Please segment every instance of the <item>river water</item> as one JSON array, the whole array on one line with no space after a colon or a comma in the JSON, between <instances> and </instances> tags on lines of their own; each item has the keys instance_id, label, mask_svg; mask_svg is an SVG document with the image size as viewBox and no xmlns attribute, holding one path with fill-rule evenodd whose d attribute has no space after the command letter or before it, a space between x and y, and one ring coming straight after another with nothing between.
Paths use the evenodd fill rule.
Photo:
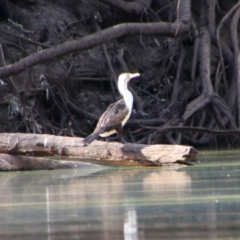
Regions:
<instances>
[{"instance_id":1,"label":"river water","mask_svg":"<svg viewBox=\"0 0 240 240\"><path fill-rule=\"evenodd\" d=\"M46 239L50 240L57 239L115 239L135 240L140 239L219 239L240 239L240 151L217 151L215 152L202 152L199 156L199 161L193 166L176 168L172 167L164 168L129 167L125 168L113 167L98 169L39 171L0 173L0 239L19 239L23 240L32 239Z\"/></svg>"}]
</instances>

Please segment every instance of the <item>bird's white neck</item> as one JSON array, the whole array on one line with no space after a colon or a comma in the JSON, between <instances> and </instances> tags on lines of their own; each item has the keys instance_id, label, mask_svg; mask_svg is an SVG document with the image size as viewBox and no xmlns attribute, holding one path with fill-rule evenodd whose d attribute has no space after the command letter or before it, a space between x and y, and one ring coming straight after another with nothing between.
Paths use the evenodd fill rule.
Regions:
<instances>
[{"instance_id":1,"label":"bird's white neck","mask_svg":"<svg viewBox=\"0 0 240 240\"><path fill-rule=\"evenodd\" d=\"M132 109L133 101L133 97L131 92L128 90L127 86L127 82L125 81L119 81L118 84L118 89L121 95L122 95L126 105L131 112Z\"/></svg>"}]
</instances>

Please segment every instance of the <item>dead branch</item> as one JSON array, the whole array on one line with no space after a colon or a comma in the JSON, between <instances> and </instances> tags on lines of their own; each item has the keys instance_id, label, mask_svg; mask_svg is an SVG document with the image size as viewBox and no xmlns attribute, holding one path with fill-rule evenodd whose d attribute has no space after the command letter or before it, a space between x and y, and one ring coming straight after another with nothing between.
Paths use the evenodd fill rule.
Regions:
<instances>
[{"instance_id":1,"label":"dead branch","mask_svg":"<svg viewBox=\"0 0 240 240\"><path fill-rule=\"evenodd\" d=\"M194 40L194 49L192 65L191 77L193 81L195 79L197 63L198 58L199 46L199 33L195 23L193 19L192 22L192 28Z\"/></svg>"},{"instance_id":2,"label":"dead branch","mask_svg":"<svg viewBox=\"0 0 240 240\"><path fill-rule=\"evenodd\" d=\"M165 121L160 118L153 118L151 119L130 119L126 124L127 126L136 125L136 126L141 125L160 125L165 123Z\"/></svg>"},{"instance_id":3,"label":"dead branch","mask_svg":"<svg viewBox=\"0 0 240 240\"><path fill-rule=\"evenodd\" d=\"M215 35L216 27L215 18L216 18L215 14L216 0L211 0L213 1L209 1L207 2L208 8L207 15L209 30L211 34L211 35Z\"/></svg>"},{"instance_id":4,"label":"dead branch","mask_svg":"<svg viewBox=\"0 0 240 240\"><path fill-rule=\"evenodd\" d=\"M0 32L7 35L13 36L24 41L31 43L35 45L40 46L47 48L52 47L51 45L47 44L46 44L32 40L16 34L14 34L10 32L6 31L2 29L0 29Z\"/></svg>"},{"instance_id":5,"label":"dead branch","mask_svg":"<svg viewBox=\"0 0 240 240\"><path fill-rule=\"evenodd\" d=\"M78 40L72 40L48 49L32 54L31 55L5 67L0 67L0 78L7 77L11 75L17 74L24 70L35 65L55 58L60 57L73 52L85 50L120 37L127 35L141 34L144 35L158 35L163 36L176 37L184 33L189 29L186 25L181 22L171 23L166 23L160 22L158 23L127 23L116 25L96 33L89 35Z\"/></svg>"},{"instance_id":6,"label":"dead branch","mask_svg":"<svg viewBox=\"0 0 240 240\"><path fill-rule=\"evenodd\" d=\"M207 98L203 95L199 96L199 97L195 99L187 105L187 108L183 116L184 121L185 121L196 112L200 109L204 107L205 105L209 103L209 99Z\"/></svg>"},{"instance_id":7,"label":"dead branch","mask_svg":"<svg viewBox=\"0 0 240 240\"><path fill-rule=\"evenodd\" d=\"M210 77L210 51L211 43L209 29L205 25L200 28L200 41L199 50L200 66L199 68L201 81L202 83L202 88L203 88L202 92L208 99L213 93L213 88ZM201 16L200 16L202 23L206 22L205 9L204 3L201 9Z\"/></svg>"},{"instance_id":8,"label":"dead branch","mask_svg":"<svg viewBox=\"0 0 240 240\"><path fill-rule=\"evenodd\" d=\"M73 110L77 113L83 116L84 116L89 119L95 121L98 119L98 115L97 117L95 114L88 112L83 109L82 109L77 106L71 101L67 98L66 101L67 105Z\"/></svg>"},{"instance_id":9,"label":"dead branch","mask_svg":"<svg viewBox=\"0 0 240 240\"><path fill-rule=\"evenodd\" d=\"M205 133L214 135L229 136L237 135L240 133L240 129L228 130L212 130L208 128L200 127L193 127L175 126L169 126L162 128L161 126L159 127L154 127L142 125L141 127L145 128L146 129L150 129L157 130L158 133L171 132L171 131L188 132L194 132Z\"/></svg>"},{"instance_id":10,"label":"dead branch","mask_svg":"<svg viewBox=\"0 0 240 240\"><path fill-rule=\"evenodd\" d=\"M4 54L2 46L2 44L0 41L0 50L2 61L4 64L5 67L6 65L6 63ZM10 78L9 78L14 90L15 94L18 96L19 95L18 90L11 76Z\"/></svg>"},{"instance_id":11,"label":"dead branch","mask_svg":"<svg viewBox=\"0 0 240 240\"><path fill-rule=\"evenodd\" d=\"M178 0L178 7L179 5L178 12L178 17L183 23L188 24L190 23L191 19L191 0Z\"/></svg>"},{"instance_id":12,"label":"dead branch","mask_svg":"<svg viewBox=\"0 0 240 240\"><path fill-rule=\"evenodd\" d=\"M146 8L150 6L151 2L151 0L145 0L129 2L124 1L120 0L98 0L100 1L107 4L112 7L117 8L126 12L129 13L141 14L144 10Z\"/></svg>"},{"instance_id":13,"label":"dead branch","mask_svg":"<svg viewBox=\"0 0 240 240\"><path fill-rule=\"evenodd\" d=\"M110 70L111 74L110 83L113 95L114 95L116 101L116 91L115 87L117 87L117 74L116 74L112 65L111 62L109 55L107 51L107 48L105 43L103 43L102 46L104 54L106 58L107 64ZM96 28L96 30L100 32L101 30L96 20L94 20L94 24Z\"/></svg>"},{"instance_id":14,"label":"dead branch","mask_svg":"<svg viewBox=\"0 0 240 240\"><path fill-rule=\"evenodd\" d=\"M220 97L216 94L214 94L212 98L212 102L219 110L219 111L223 113L223 115L227 117L230 123L232 128L236 128L236 126L234 118L231 113L228 107L221 97Z\"/></svg>"},{"instance_id":15,"label":"dead branch","mask_svg":"<svg viewBox=\"0 0 240 240\"><path fill-rule=\"evenodd\" d=\"M176 77L174 83L172 98L172 102L177 101L177 94L179 93L180 83L180 78L183 64L185 55L185 51L181 43L180 48L180 55L178 60L177 69Z\"/></svg>"},{"instance_id":16,"label":"dead branch","mask_svg":"<svg viewBox=\"0 0 240 240\"><path fill-rule=\"evenodd\" d=\"M219 49L220 59L223 70L223 76L226 80L226 76L224 63L223 59L222 54L225 53L225 57L228 61L229 64L232 65L232 54L228 53L228 48L224 42L222 41L220 41L220 31L224 23L227 19L230 15L231 16L234 11L240 6L240 2L239 2L231 8L227 14L222 18L216 30L216 36L217 44Z\"/></svg>"}]
</instances>

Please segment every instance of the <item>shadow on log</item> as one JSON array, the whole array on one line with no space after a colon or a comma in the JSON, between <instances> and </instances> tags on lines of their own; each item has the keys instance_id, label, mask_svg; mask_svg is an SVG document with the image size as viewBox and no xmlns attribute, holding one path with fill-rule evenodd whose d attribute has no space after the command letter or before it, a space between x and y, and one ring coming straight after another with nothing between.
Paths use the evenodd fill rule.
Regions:
<instances>
[{"instance_id":1,"label":"shadow on log","mask_svg":"<svg viewBox=\"0 0 240 240\"><path fill-rule=\"evenodd\" d=\"M159 166L177 164L189 164L192 162L196 161L197 152L192 146L170 145L153 145L131 144L132 143L125 144L114 142L110 143L101 141L95 141L86 147L83 147L82 142L82 138L57 136L41 134L4 133L0 133L0 153L15 155L48 156L55 156L53 155L63 156L102 163L128 165ZM77 162L72 163L65 161L61 166L56 159L50 161L45 159L30 159L24 160L19 156L15 159L18 167L20 168L16 169L11 165L12 157L6 158L4 163L7 169L7 161L9 161L9 168L14 170L28 169L51 169L71 167L71 166L78 165ZM24 164L28 164L28 168L24 168ZM29 161L35 161L32 163Z\"/></svg>"}]
</instances>

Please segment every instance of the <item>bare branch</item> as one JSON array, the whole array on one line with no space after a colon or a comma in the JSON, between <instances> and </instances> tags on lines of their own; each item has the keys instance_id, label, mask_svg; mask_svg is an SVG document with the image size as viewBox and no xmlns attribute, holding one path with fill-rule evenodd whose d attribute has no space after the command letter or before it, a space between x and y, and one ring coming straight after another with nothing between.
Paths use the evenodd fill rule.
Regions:
<instances>
[{"instance_id":1,"label":"bare branch","mask_svg":"<svg viewBox=\"0 0 240 240\"><path fill-rule=\"evenodd\" d=\"M108 4L108 5L122 10L128 13L130 13L141 14L144 10L145 8L150 6L151 0L144 0L138 1L128 2L121 0L98 0L101 2Z\"/></svg>"},{"instance_id":2,"label":"bare branch","mask_svg":"<svg viewBox=\"0 0 240 240\"><path fill-rule=\"evenodd\" d=\"M188 24L190 23L191 19L191 1L189 0L177 0L179 1L178 4L179 7L178 12L178 17L183 23Z\"/></svg>"},{"instance_id":3,"label":"bare branch","mask_svg":"<svg viewBox=\"0 0 240 240\"><path fill-rule=\"evenodd\" d=\"M193 19L191 22L191 23L193 30L192 30L194 38L194 51L192 64L191 79L193 80L195 79L197 63L199 51L199 32Z\"/></svg>"},{"instance_id":4,"label":"bare branch","mask_svg":"<svg viewBox=\"0 0 240 240\"><path fill-rule=\"evenodd\" d=\"M181 43L180 50L180 55L178 60L177 69L176 78L175 78L173 91L172 98L172 102L177 101L177 96L179 92L180 87L181 88L180 84L180 80L182 68L185 56L185 51Z\"/></svg>"},{"instance_id":5,"label":"bare branch","mask_svg":"<svg viewBox=\"0 0 240 240\"><path fill-rule=\"evenodd\" d=\"M92 34L82 38L78 40L69 41L51 48L33 54L17 62L4 67L0 68L0 78L7 77L11 75L17 74L24 70L28 69L28 68L38 64L54 58L63 56L70 53L85 50L120 37L127 35L141 34L144 35L156 35L174 37L181 35L187 31L188 27L184 24L180 22L176 23L169 23L159 22L157 23L128 23L120 24Z\"/></svg>"},{"instance_id":6,"label":"bare branch","mask_svg":"<svg viewBox=\"0 0 240 240\"><path fill-rule=\"evenodd\" d=\"M236 128L236 124L235 123L234 118L229 110L228 106L226 104L221 97L220 97L216 94L214 94L212 98L211 97L212 102L219 110L220 111L225 115L223 116L226 116L230 122L232 127L235 128Z\"/></svg>"},{"instance_id":7,"label":"bare branch","mask_svg":"<svg viewBox=\"0 0 240 240\"><path fill-rule=\"evenodd\" d=\"M6 65L6 63L4 53L2 46L1 40L0 42L0 50L2 61L4 65L5 67ZM16 94L18 95L18 91L17 87L14 82L12 78L13 77L10 77L10 81L13 87Z\"/></svg>"},{"instance_id":8,"label":"bare branch","mask_svg":"<svg viewBox=\"0 0 240 240\"><path fill-rule=\"evenodd\" d=\"M146 129L152 129L156 130L159 133L161 133L173 131L184 132L188 132L192 131L193 132L206 133L215 135L230 136L237 135L240 133L240 129L230 130L212 130L208 128L198 127L193 127L171 126L162 128L160 125L160 127L142 126L144 125L140 126Z\"/></svg>"},{"instance_id":9,"label":"bare branch","mask_svg":"<svg viewBox=\"0 0 240 240\"><path fill-rule=\"evenodd\" d=\"M207 98L203 95L199 96L199 97L195 99L187 105L187 108L183 116L183 120L185 121L196 112L210 102L210 99Z\"/></svg>"},{"instance_id":10,"label":"bare branch","mask_svg":"<svg viewBox=\"0 0 240 240\"><path fill-rule=\"evenodd\" d=\"M209 28L211 35L215 35L216 27L215 18L216 18L215 14L215 10L216 0L211 0L213 1L207 1L208 7L207 15L208 23Z\"/></svg>"},{"instance_id":11,"label":"bare branch","mask_svg":"<svg viewBox=\"0 0 240 240\"><path fill-rule=\"evenodd\" d=\"M207 97L210 97L213 93L213 88L210 77L210 57L211 59L210 50L211 44L210 33L209 28L205 25L203 25L200 29L199 55L200 61L200 76L202 83L203 90L203 94L206 94ZM204 4L205 3L202 3L201 14L200 19L201 17L201 23L203 24L207 21L206 16L206 8Z\"/></svg>"},{"instance_id":12,"label":"bare branch","mask_svg":"<svg viewBox=\"0 0 240 240\"><path fill-rule=\"evenodd\" d=\"M222 56L222 50L225 55L225 58L229 61L227 62L231 65L233 55L229 52L229 50L225 43L220 41L220 31L224 23L231 14L240 6L240 2L239 2L231 8L227 14L222 18L216 30L216 36L217 44L219 49L220 57L221 64L224 71L223 72L223 76L226 80L226 76L224 62Z\"/></svg>"}]
</instances>

